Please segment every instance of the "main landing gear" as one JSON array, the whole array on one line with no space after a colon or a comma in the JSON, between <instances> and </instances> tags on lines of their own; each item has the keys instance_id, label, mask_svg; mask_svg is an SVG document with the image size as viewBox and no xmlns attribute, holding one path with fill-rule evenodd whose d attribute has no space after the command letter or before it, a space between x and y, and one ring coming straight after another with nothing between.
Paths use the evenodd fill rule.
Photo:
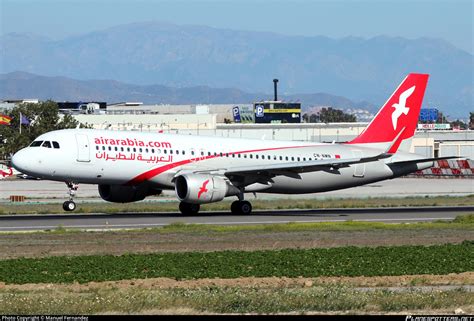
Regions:
<instances>
[{"instance_id":1,"label":"main landing gear","mask_svg":"<svg viewBox=\"0 0 474 321\"><path fill-rule=\"evenodd\" d=\"M247 215L251 213L252 211L252 206L250 202L242 200L236 200L238 201L234 201L231 205L231 210L232 214L237 215Z\"/></svg>"},{"instance_id":2,"label":"main landing gear","mask_svg":"<svg viewBox=\"0 0 474 321\"><path fill-rule=\"evenodd\" d=\"M180 202L179 207L180 212L184 215L197 215L200 209L200 205L198 204L193 204L184 202Z\"/></svg>"},{"instance_id":3,"label":"main landing gear","mask_svg":"<svg viewBox=\"0 0 474 321\"><path fill-rule=\"evenodd\" d=\"M231 205L231 213L235 215L247 215L251 214L252 210L252 206L250 202L243 200L236 200L238 201L234 201ZM184 202L180 202L179 207L180 212L184 215L197 215L200 209L200 205L198 204L193 204Z\"/></svg>"},{"instance_id":4,"label":"main landing gear","mask_svg":"<svg viewBox=\"0 0 474 321\"><path fill-rule=\"evenodd\" d=\"M74 211L76 208L76 204L73 200L73 198L75 195L78 188L78 184L75 184L71 182L66 182L66 184L68 188L69 200L64 202L63 205L63 209L66 211Z\"/></svg>"},{"instance_id":5,"label":"main landing gear","mask_svg":"<svg viewBox=\"0 0 474 321\"><path fill-rule=\"evenodd\" d=\"M231 205L231 213L235 215L247 215L251 214L252 210L252 206L250 202L244 200L244 195L243 190L240 190L240 193L236 196L238 196L238 200L233 202Z\"/></svg>"}]
</instances>

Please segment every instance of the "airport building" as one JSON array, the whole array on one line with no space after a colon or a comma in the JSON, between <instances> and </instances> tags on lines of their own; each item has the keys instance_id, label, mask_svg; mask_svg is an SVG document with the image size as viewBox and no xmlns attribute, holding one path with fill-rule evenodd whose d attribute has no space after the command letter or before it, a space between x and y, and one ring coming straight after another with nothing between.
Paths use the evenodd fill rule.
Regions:
<instances>
[{"instance_id":1,"label":"airport building","mask_svg":"<svg viewBox=\"0 0 474 321\"><path fill-rule=\"evenodd\" d=\"M244 123L240 124L226 124L217 122L217 114L176 114L172 115L162 114L124 114L84 115L73 115L79 122L90 125L97 129L147 131L163 133L212 136L269 140L285 140L327 142L345 142L351 140L357 136L364 130L368 123L335 123L263 124ZM417 130L413 140L411 151L427 157L460 156L466 157L474 160L474 131L432 130Z\"/></svg>"},{"instance_id":2,"label":"airport building","mask_svg":"<svg viewBox=\"0 0 474 321\"><path fill-rule=\"evenodd\" d=\"M175 105L164 104L146 105L139 102L123 102L109 105L104 109L90 104L91 108L83 108L72 114L75 119L82 123L98 129L144 131L191 135L199 135L272 140L285 140L327 142L343 142L351 140L362 132L368 123L364 122L352 123L254 123L255 104L221 104L195 105L191 104ZM412 152L428 157L459 156L474 159L474 130L453 130L445 126L430 126L431 124L420 125L412 143ZM38 100L19 101L5 101L0 107L7 109L21 102L38 102ZM240 111L241 123L229 123L234 117L233 109L238 106ZM87 111L97 110L89 114Z\"/></svg>"}]
</instances>

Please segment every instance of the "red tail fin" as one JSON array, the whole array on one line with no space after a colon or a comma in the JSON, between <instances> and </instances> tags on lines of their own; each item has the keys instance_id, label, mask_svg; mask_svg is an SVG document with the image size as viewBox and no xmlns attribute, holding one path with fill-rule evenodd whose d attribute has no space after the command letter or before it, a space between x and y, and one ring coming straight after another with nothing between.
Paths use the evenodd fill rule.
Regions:
<instances>
[{"instance_id":1,"label":"red tail fin","mask_svg":"<svg viewBox=\"0 0 474 321\"><path fill-rule=\"evenodd\" d=\"M379 111L375 117L361 134L349 143L354 144L393 142L396 138L401 141L412 137L415 131L429 75L410 73L403 81Z\"/></svg>"}]
</instances>

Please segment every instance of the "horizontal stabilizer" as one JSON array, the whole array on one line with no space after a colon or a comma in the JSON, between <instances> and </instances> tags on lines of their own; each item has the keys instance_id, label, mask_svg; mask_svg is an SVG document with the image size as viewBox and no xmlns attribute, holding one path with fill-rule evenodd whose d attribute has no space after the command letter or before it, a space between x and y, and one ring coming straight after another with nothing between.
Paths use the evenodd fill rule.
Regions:
<instances>
[{"instance_id":1,"label":"horizontal stabilizer","mask_svg":"<svg viewBox=\"0 0 474 321\"><path fill-rule=\"evenodd\" d=\"M465 158L460 156L459 157L455 156L448 156L446 157L441 157L429 158L415 159L403 161L398 161L390 163L391 164L400 164L417 163L430 162L434 161L451 159L460 158Z\"/></svg>"}]
</instances>

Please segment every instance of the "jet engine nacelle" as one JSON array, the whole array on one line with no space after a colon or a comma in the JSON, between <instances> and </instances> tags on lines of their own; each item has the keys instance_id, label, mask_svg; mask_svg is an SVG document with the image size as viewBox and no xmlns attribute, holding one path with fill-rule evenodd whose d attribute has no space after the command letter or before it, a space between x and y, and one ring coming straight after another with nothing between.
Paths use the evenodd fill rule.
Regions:
<instances>
[{"instance_id":1,"label":"jet engine nacelle","mask_svg":"<svg viewBox=\"0 0 474 321\"><path fill-rule=\"evenodd\" d=\"M226 178L219 176L200 174L185 174L177 177L175 180L175 191L179 200L183 202L195 204L200 204L216 202L223 200L225 196L239 195L239 190L229 182Z\"/></svg>"},{"instance_id":2,"label":"jet engine nacelle","mask_svg":"<svg viewBox=\"0 0 474 321\"><path fill-rule=\"evenodd\" d=\"M143 184L144 185L133 186L111 185L99 185L98 187L99 193L102 199L109 202L122 203L126 203L140 201L146 197L152 195L157 195L161 193L161 190L158 190L151 188L147 185Z\"/></svg>"}]
</instances>

